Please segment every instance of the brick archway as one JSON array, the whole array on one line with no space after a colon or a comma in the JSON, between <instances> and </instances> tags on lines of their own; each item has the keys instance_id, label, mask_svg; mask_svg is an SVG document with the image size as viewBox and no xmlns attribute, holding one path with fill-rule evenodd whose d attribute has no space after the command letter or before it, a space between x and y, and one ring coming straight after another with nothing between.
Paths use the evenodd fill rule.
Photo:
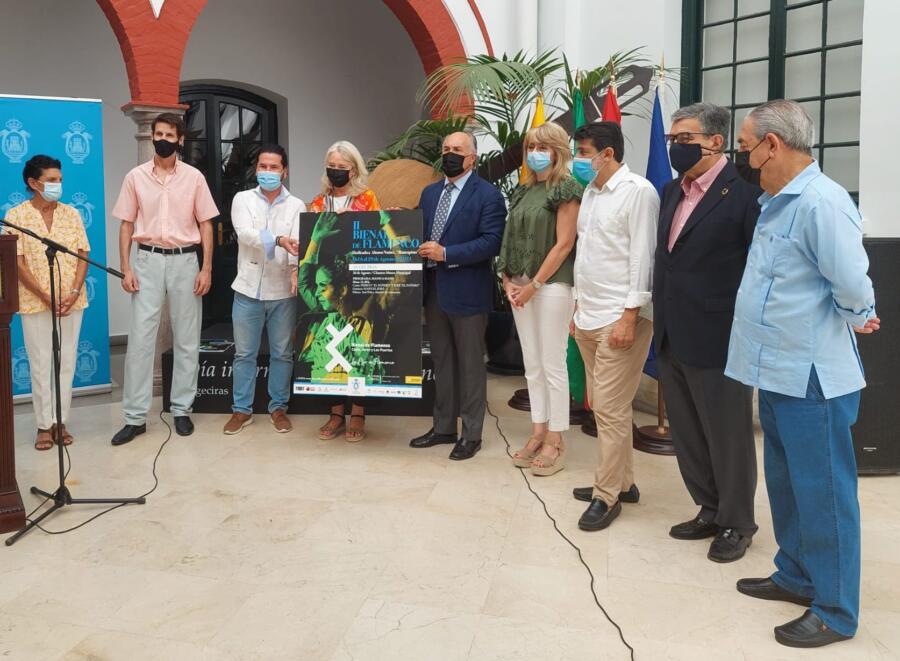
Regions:
<instances>
[{"instance_id":1,"label":"brick archway","mask_svg":"<svg viewBox=\"0 0 900 661\"><path fill-rule=\"evenodd\" d=\"M131 95L130 106L183 107L178 104L181 67L185 49L194 23L206 5L208 0L166 0L157 20L154 14L149 0L96 0L116 33L126 67ZM442 0L383 0L407 31L419 55L426 75L440 66L464 59L466 52L454 20Z\"/></svg>"}]
</instances>

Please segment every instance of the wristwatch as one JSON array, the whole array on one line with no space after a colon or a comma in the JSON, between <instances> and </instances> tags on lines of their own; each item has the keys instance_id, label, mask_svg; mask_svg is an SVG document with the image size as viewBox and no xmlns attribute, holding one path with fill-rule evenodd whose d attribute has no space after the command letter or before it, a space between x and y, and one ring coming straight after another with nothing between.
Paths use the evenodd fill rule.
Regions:
<instances>
[{"instance_id":1,"label":"wristwatch","mask_svg":"<svg viewBox=\"0 0 900 661\"><path fill-rule=\"evenodd\" d=\"M280 247L279 242L279 241L282 237L281 235L277 235L274 240L274 244L276 247Z\"/></svg>"},{"instance_id":2,"label":"wristwatch","mask_svg":"<svg viewBox=\"0 0 900 661\"><path fill-rule=\"evenodd\" d=\"M544 283L537 280L531 280L531 284L534 288L535 290L539 290L543 285Z\"/></svg>"}]
</instances>

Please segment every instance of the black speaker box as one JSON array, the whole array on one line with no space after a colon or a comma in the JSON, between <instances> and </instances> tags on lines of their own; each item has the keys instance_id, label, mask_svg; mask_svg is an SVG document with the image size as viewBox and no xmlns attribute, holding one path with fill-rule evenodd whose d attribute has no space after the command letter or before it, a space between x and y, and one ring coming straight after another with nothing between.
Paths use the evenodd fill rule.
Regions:
<instances>
[{"instance_id":1,"label":"black speaker box","mask_svg":"<svg viewBox=\"0 0 900 661\"><path fill-rule=\"evenodd\" d=\"M900 238L867 238L863 241L870 260L869 274L874 286L877 312L882 324L880 331L869 335L857 335L859 351L864 365L867 386L862 390L859 414L853 433L859 475L900 473Z\"/></svg>"}]
</instances>

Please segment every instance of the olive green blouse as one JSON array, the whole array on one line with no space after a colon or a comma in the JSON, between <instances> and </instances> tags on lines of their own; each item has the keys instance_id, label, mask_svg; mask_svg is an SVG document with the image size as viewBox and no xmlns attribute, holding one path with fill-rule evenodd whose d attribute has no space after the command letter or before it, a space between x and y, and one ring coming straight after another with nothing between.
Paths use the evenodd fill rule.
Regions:
<instances>
[{"instance_id":1,"label":"olive green blouse","mask_svg":"<svg viewBox=\"0 0 900 661\"><path fill-rule=\"evenodd\" d=\"M571 175L555 186L548 188L545 182L537 182L530 187L522 186L517 187L510 198L507 221L497 264L497 271L511 277L523 275L533 277L556 242L556 224L558 207L567 202L581 200L584 189ZM574 285L574 272L575 250L573 249L556 272L546 282Z\"/></svg>"}]
</instances>

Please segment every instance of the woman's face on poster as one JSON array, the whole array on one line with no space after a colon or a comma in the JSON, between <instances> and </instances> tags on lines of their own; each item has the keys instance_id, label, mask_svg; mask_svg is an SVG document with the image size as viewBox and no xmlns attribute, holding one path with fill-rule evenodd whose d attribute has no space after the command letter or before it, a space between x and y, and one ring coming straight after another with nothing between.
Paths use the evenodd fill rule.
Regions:
<instances>
[{"instance_id":1,"label":"woman's face on poster","mask_svg":"<svg viewBox=\"0 0 900 661\"><path fill-rule=\"evenodd\" d=\"M316 290L315 295L324 310L330 310L336 308L336 301L335 290L333 286L331 273L326 268L319 268L316 273Z\"/></svg>"}]
</instances>

